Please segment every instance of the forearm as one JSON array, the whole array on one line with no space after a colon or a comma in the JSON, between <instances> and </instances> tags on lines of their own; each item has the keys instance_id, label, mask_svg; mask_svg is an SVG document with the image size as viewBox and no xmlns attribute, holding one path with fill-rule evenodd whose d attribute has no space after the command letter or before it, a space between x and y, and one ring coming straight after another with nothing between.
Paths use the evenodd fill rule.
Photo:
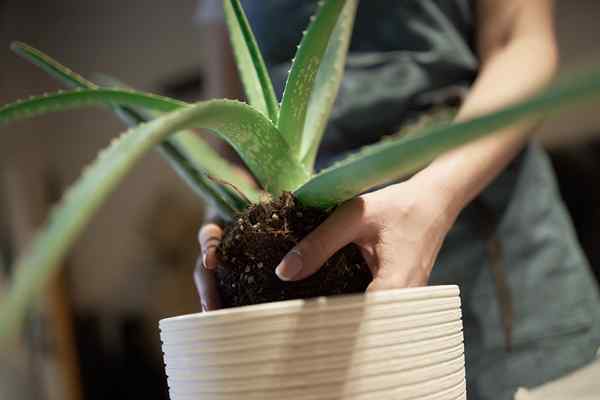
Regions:
<instances>
[{"instance_id":1,"label":"forearm","mask_svg":"<svg viewBox=\"0 0 600 400\"><path fill-rule=\"evenodd\" d=\"M488 57L481 69L479 76L458 113L457 120L466 120L501 107L524 98L538 90L552 78L557 65L557 54L552 42L525 37L514 41ZM539 121L532 119L511 127L491 136L461 147L440 157L414 177L417 179L438 186L448 198L448 204L452 212L456 214L485 188L506 166L516 155L526 142L533 129Z\"/></svg>"}]
</instances>

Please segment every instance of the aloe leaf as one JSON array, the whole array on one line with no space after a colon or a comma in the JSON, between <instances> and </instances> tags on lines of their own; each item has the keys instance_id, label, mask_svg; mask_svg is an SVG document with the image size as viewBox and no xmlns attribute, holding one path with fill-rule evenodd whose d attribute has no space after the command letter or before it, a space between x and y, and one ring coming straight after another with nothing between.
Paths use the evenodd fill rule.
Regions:
<instances>
[{"instance_id":1,"label":"aloe leaf","mask_svg":"<svg viewBox=\"0 0 600 400\"><path fill-rule=\"evenodd\" d=\"M227 221L231 221L235 215L246 207L238 203L232 199L222 191L218 184L212 181L205 175L192 165L189 164L189 159L187 158L169 142L164 142L159 146L159 151L179 176L190 185L193 191L207 203L213 206L221 216Z\"/></svg>"},{"instance_id":2,"label":"aloe leaf","mask_svg":"<svg viewBox=\"0 0 600 400\"><path fill-rule=\"evenodd\" d=\"M44 53L22 42L11 42L11 48L14 52L43 70L56 79L66 84L71 88L82 88L95 89L99 87L92 82L84 78L58 62Z\"/></svg>"},{"instance_id":3,"label":"aloe leaf","mask_svg":"<svg viewBox=\"0 0 600 400\"><path fill-rule=\"evenodd\" d=\"M21 42L13 42L10 49L26 60L37 66L62 83L70 88L91 89L100 89L98 85L86 79L43 52L33 47ZM118 107L113 108L128 124L136 124L140 123L146 119L138 111L125 107ZM129 88L119 88L117 89L132 90Z\"/></svg>"},{"instance_id":4,"label":"aloe leaf","mask_svg":"<svg viewBox=\"0 0 600 400\"><path fill-rule=\"evenodd\" d=\"M31 97L29 99L21 100L0 107L0 124L23 119L31 118L49 113L70 110L90 106L112 105L113 106L126 105L166 112L175 110L188 104L176 100L160 96L122 89L76 89L71 91L63 91Z\"/></svg>"},{"instance_id":5,"label":"aloe leaf","mask_svg":"<svg viewBox=\"0 0 600 400\"><path fill-rule=\"evenodd\" d=\"M495 133L499 130L526 118L548 112L555 113L582 102L600 98L600 72L597 71L562 83L546 89L529 99L465 122L455 123L425 129L423 133L404 138L388 140L367 147L361 152L346 159L323 171L299 188L295 193L300 202L306 205L327 208L334 206L376 186L388 183L413 173L425 166L441 153L483 136Z\"/></svg>"},{"instance_id":6,"label":"aloe leaf","mask_svg":"<svg viewBox=\"0 0 600 400\"><path fill-rule=\"evenodd\" d=\"M280 111L278 127L286 139L294 154L299 158L303 132L306 121L306 115L314 84L323 56L327 49L330 37L335 27L339 16L344 7L346 0L328 0L320 4L320 8L316 16L310 24L302 39L294 58L284 90Z\"/></svg>"},{"instance_id":7,"label":"aloe leaf","mask_svg":"<svg viewBox=\"0 0 600 400\"><path fill-rule=\"evenodd\" d=\"M183 130L168 138L159 145L159 152L183 180L190 185L193 191L218 210L227 221L234 215L223 207L223 203L229 204L234 212L241 212L254 203L260 202L260 192L245 181L234 169L231 163L227 161L207 143L190 130ZM115 107L115 111L130 127L153 120L157 116L149 116L127 107ZM216 181L227 182L230 186L235 187L237 191L232 190L227 186ZM210 198L215 195L219 195L214 199Z\"/></svg>"},{"instance_id":8,"label":"aloe leaf","mask_svg":"<svg viewBox=\"0 0 600 400\"><path fill-rule=\"evenodd\" d=\"M244 198L234 193L226 187L215 183L205 176L209 174L230 183L241 191L247 199L253 202L258 202L261 194L237 175L230 164L201 139L192 132L188 131L182 131L173 136L160 145L159 151L182 178L191 186L192 190L214 206L226 218L231 216L231 208L239 211L248 205ZM24 43L16 42L11 44L11 49L28 61L39 67L58 80L70 87L89 89L99 89L98 85L86 79L44 53ZM139 110L128 107L116 106L113 111L131 126L145 122L153 118L144 114L144 110ZM125 86L108 76L104 80L111 80L111 85L121 89ZM220 194L219 198L210 199L216 192ZM228 210L226 204L231 205ZM207 191L208 195L201 193Z\"/></svg>"},{"instance_id":9,"label":"aloe leaf","mask_svg":"<svg viewBox=\"0 0 600 400\"><path fill-rule=\"evenodd\" d=\"M239 0L224 0L225 19L227 23L229 31L230 39L237 63L238 69L249 103L254 107L265 115L275 124L277 123L279 108L276 96L265 64L255 38Z\"/></svg>"},{"instance_id":10,"label":"aloe leaf","mask_svg":"<svg viewBox=\"0 0 600 400\"><path fill-rule=\"evenodd\" d=\"M85 171L66 193L61 202L52 212L47 223L36 235L31 246L18 260L12 270L16 272L11 288L0 306L0 336L5 335L21 321L25 309L48 280L56 271L66 253L97 210L119 183L143 156L170 134L185 129L196 127L218 131L227 130L240 137L246 137L249 128L266 129L260 124L272 124L261 114L243 103L229 100L212 100L191 105L131 129L112 142Z\"/></svg>"},{"instance_id":11,"label":"aloe leaf","mask_svg":"<svg viewBox=\"0 0 600 400\"><path fill-rule=\"evenodd\" d=\"M244 103L230 100L226 113L220 107L214 121L221 117L220 128L212 131L231 145L267 191L276 196L283 191L293 190L308 179L308 174L302 165L292 157L288 146L272 123L258 111ZM112 89L80 90L64 92L32 98L7 105L0 108L0 125L18 119L28 118L54 111L61 111L86 106L106 104L113 105L138 107L161 111L171 111L183 107L186 103L158 96L131 91ZM242 125L235 121L243 121Z\"/></svg>"},{"instance_id":12,"label":"aloe leaf","mask_svg":"<svg viewBox=\"0 0 600 400\"><path fill-rule=\"evenodd\" d=\"M357 0L348 0L344 6L337 23L331 35L328 46L325 52L315 79L314 86L308 105L305 124L301 138L300 157L307 169L312 170L320 143L326 128L343 75L347 52L349 47L357 4Z\"/></svg>"},{"instance_id":13,"label":"aloe leaf","mask_svg":"<svg viewBox=\"0 0 600 400\"><path fill-rule=\"evenodd\" d=\"M160 146L161 153L184 180L199 194L206 200L207 195L201 195L202 187L211 182L219 194L239 212L243 211L253 203L258 203L261 198L260 192L239 175L231 163L225 159L204 140L196 135L193 131L183 130L167 139ZM161 113L135 109L128 107L116 107L115 111L130 127L159 117ZM127 89L132 89L113 77L103 74L99 76L102 86ZM199 188L194 187L196 180L202 181ZM225 181L227 185L218 183L214 180ZM232 191L231 187L237 189Z\"/></svg>"},{"instance_id":14,"label":"aloe leaf","mask_svg":"<svg viewBox=\"0 0 600 400\"><path fill-rule=\"evenodd\" d=\"M253 202L258 202L260 197L259 192L248 184L236 174L231 165L225 160L211 147L189 130L183 130L164 140L158 147L159 153L183 180L189 185L192 190L207 203L213 206L226 221L231 220L235 214L244 210ZM147 122L154 118L146 113L127 107L113 107L116 114L131 127ZM243 196L210 178L211 174L224 181L229 182L241 192Z\"/></svg>"},{"instance_id":15,"label":"aloe leaf","mask_svg":"<svg viewBox=\"0 0 600 400\"><path fill-rule=\"evenodd\" d=\"M213 205L224 218L229 219L239 210L238 205L220 195L217 185L198 172L175 145L165 142L161 147L161 152L178 174L184 178L191 186L193 190L209 203ZM55 78L70 87L76 88L99 89L97 85L74 72L42 52L24 43L14 41L11 45L11 49L22 57L36 65ZM8 122L12 119L18 119L39 114L48 102L52 102L52 97L40 97L37 101L38 110L28 110L25 114L20 113L24 110L18 103L13 104L13 108L7 106L0 108L0 115L4 115L4 122ZM134 124L142 123L143 119L140 115L131 109L115 107L116 111L121 113ZM177 102L167 98L148 95L153 100L157 98L171 102L174 108L186 104ZM76 96L71 97L70 101L79 101ZM52 111L52 105L43 112Z\"/></svg>"},{"instance_id":16,"label":"aloe leaf","mask_svg":"<svg viewBox=\"0 0 600 400\"><path fill-rule=\"evenodd\" d=\"M183 154L187 162L192 163L194 168L205 174L209 180L214 177L213 181L217 180L226 182L243 194L243 198L226 186L217 184L220 188L220 192L230 198L235 204L237 211L242 211L250 205L248 202L253 203L258 203L261 198L261 192L255 188L236 172L232 164L225 159L207 143L196 136L193 132L184 130L177 133L169 142L178 149L179 153Z\"/></svg>"}]
</instances>

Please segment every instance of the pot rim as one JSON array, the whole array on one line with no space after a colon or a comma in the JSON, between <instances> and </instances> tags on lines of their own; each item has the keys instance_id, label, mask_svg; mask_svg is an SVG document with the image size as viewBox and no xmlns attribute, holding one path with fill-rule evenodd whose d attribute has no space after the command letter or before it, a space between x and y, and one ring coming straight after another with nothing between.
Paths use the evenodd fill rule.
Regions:
<instances>
[{"instance_id":1,"label":"pot rim","mask_svg":"<svg viewBox=\"0 0 600 400\"><path fill-rule=\"evenodd\" d=\"M324 308L328 309L351 304L362 304L366 307L370 304L388 302L404 302L445 297L454 297L459 296L460 292L458 285L437 285L411 288L392 289L381 291L346 295L326 296L307 299L299 299L265 303L217 310L206 312L187 314L165 318L158 321L161 329L183 321L200 320L207 322L213 321L220 324L231 318L260 316L264 317L270 315L264 313L290 312L291 308L299 311L315 313Z\"/></svg>"}]
</instances>

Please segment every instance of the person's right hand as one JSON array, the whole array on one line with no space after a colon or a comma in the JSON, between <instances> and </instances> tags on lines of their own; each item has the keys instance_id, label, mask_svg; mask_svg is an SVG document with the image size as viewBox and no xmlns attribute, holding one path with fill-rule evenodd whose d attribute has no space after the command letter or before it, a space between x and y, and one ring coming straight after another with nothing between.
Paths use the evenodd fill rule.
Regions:
<instances>
[{"instance_id":1,"label":"person's right hand","mask_svg":"<svg viewBox=\"0 0 600 400\"><path fill-rule=\"evenodd\" d=\"M223 234L222 228L216 224L209 223L201 227L198 237L201 253L197 260L194 275L194 279L199 295L203 312L219 309L221 303L216 285L215 270L218 264L218 260L216 251Z\"/></svg>"}]
</instances>

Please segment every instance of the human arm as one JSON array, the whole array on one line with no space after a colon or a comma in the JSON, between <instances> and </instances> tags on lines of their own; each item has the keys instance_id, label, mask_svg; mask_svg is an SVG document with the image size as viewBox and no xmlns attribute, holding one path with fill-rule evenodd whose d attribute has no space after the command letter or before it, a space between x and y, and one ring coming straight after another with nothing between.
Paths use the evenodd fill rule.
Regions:
<instances>
[{"instance_id":1,"label":"human arm","mask_svg":"<svg viewBox=\"0 0 600 400\"><path fill-rule=\"evenodd\" d=\"M329 257L346 244L353 242L359 246L373 273L374 279L370 286L370 290L425 285L445 236L461 210L497 176L524 145L536 121L531 120L509 128L502 133L465 145L438 158L407 181L361 196L342 205L320 226L295 247L295 251L290 252L277 268L278 275L285 280L303 279L318 270ZM477 46L481 64L479 74L457 116L458 121L468 119L526 97L544 85L553 75L557 66L557 53L553 29L552 0L480 0L477 4Z\"/></svg>"},{"instance_id":2,"label":"human arm","mask_svg":"<svg viewBox=\"0 0 600 400\"><path fill-rule=\"evenodd\" d=\"M477 9L478 27L477 44L481 62L481 71L458 113L457 120L466 120L524 98L542 88L555 74L558 64L558 54L553 26L553 0L514 1L480 0ZM530 120L512 127L499 134L471 143L438 158L420 174L419 179L433 180L456 198L452 199L453 207L459 210L467 204L505 168L523 146L538 121Z\"/></svg>"}]
</instances>

